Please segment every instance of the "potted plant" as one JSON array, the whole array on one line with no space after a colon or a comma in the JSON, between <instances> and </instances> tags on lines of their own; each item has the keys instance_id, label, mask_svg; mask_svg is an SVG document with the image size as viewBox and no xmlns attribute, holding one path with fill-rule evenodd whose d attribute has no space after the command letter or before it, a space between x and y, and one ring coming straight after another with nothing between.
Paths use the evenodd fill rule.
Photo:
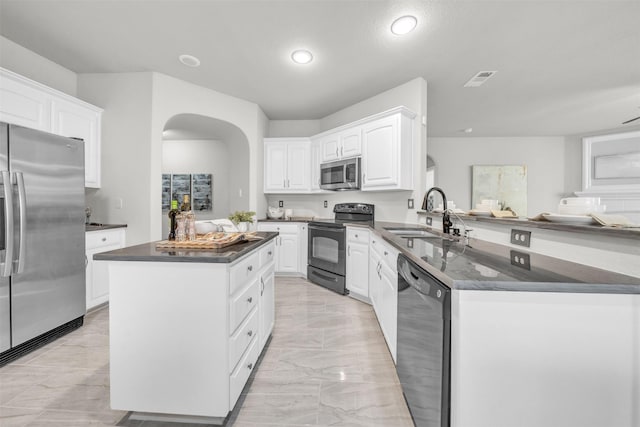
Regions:
<instances>
[{"instance_id":1,"label":"potted plant","mask_svg":"<svg viewBox=\"0 0 640 427\"><path fill-rule=\"evenodd\" d=\"M256 213L252 211L236 211L227 218L237 225L239 231L243 232L248 231L249 225L251 223L253 223L253 217Z\"/></svg>"}]
</instances>

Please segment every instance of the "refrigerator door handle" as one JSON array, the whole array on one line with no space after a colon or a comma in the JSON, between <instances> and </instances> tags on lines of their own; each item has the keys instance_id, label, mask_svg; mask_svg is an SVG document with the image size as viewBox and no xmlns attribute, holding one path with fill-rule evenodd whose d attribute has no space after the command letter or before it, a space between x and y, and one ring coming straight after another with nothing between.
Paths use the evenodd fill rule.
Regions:
<instances>
[{"instance_id":1,"label":"refrigerator door handle","mask_svg":"<svg viewBox=\"0 0 640 427\"><path fill-rule=\"evenodd\" d=\"M12 186L9 171L1 171L4 199L4 215L5 219L4 223L5 247L5 258L3 263L0 263L0 277L9 277L12 272L13 259L14 243L13 245L14 237L13 204L13 199Z\"/></svg>"},{"instance_id":2,"label":"refrigerator door handle","mask_svg":"<svg viewBox=\"0 0 640 427\"><path fill-rule=\"evenodd\" d=\"M20 219L19 232L19 249L17 263L16 273L22 273L24 270L24 262L26 249L25 244L26 224L27 220L26 215L26 195L23 172L15 172L18 191L19 219Z\"/></svg>"}]
</instances>

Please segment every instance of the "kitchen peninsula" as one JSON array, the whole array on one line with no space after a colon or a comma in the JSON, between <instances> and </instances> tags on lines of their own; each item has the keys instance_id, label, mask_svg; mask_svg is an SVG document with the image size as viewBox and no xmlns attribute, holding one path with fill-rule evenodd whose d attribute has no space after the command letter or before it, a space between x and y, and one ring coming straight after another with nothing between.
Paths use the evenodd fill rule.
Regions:
<instances>
[{"instance_id":1,"label":"kitchen peninsula","mask_svg":"<svg viewBox=\"0 0 640 427\"><path fill-rule=\"evenodd\" d=\"M94 261L107 263L110 291L110 360L111 408L133 412L130 418L171 421L221 423L234 407L274 326L274 239L278 233L255 233L259 239L218 249L157 249L157 242L139 245L94 255Z\"/></svg>"}]
</instances>

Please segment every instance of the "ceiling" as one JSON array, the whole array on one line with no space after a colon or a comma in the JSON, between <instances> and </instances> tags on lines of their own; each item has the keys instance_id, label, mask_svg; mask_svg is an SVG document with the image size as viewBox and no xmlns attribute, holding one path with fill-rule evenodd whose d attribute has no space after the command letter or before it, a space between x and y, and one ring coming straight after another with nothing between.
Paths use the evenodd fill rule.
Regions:
<instances>
[{"instance_id":1,"label":"ceiling","mask_svg":"<svg viewBox=\"0 0 640 427\"><path fill-rule=\"evenodd\" d=\"M156 71L259 104L269 119L318 119L420 76L428 81L428 136L520 136L569 135L613 129L626 129L621 123L640 114L640 0L466 1L301 0L225 1L152 0L138 1L91 0L77 1L0 0L0 34L7 38L77 73ZM408 13L418 16L417 30L405 36L393 36L388 29L393 19ZM314 53L313 63L295 66L289 58L292 50L305 47ZM463 88L464 83L479 71L495 70L499 71L479 88ZM177 62L179 54L191 54L202 60L200 68L189 68ZM473 134L461 133L466 128L473 128Z\"/></svg>"}]
</instances>

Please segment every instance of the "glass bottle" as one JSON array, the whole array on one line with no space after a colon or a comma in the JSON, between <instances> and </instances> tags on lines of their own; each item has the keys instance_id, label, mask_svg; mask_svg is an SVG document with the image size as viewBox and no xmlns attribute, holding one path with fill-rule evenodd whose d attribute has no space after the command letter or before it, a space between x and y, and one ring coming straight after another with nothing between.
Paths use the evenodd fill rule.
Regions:
<instances>
[{"instance_id":1,"label":"glass bottle","mask_svg":"<svg viewBox=\"0 0 640 427\"><path fill-rule=\"evenodd\" d=\"M190 197L188 194L184 194L186 195L183 195L183 201L180 207L180 211L184 212L192 210L191 209Z\"/></svg>"},{"instance_id":2,"label":"glass bottle","mask_svg":"<svg viewBox=\"0 0 640 427\"><path fill-rule=\"evenodd\" d=\"M184 214L186 218L186 223L185 227L186 235L186 240L191 241L197 240L196 239L195 214L191 211L189 211Z\"/></svg>"},{"instance_id":3,"label":"glass bottle","mask_svg":"<svg viewBox=\"0 0 640 427\"><path fill-rule=\"evenodd\" d=\"M168 217L170 218L170 230L168 238L169 241L175 240L176 236L176 216L179 212L178 207L178 201L176 200L171 200L171 209L168 213Z\"/></svg>"},{"instance_id":4,"label":"glass bottle","mask_svg":"<svg viewBox=\"0 0 640 427\"><path fill-rule=\"evenodd\" d=\"M175 242L181 242L185 241L187 237L186 234L186 216L184 212L179 212L176 216L176 233Z\"/></svg>"}]
</instances>

